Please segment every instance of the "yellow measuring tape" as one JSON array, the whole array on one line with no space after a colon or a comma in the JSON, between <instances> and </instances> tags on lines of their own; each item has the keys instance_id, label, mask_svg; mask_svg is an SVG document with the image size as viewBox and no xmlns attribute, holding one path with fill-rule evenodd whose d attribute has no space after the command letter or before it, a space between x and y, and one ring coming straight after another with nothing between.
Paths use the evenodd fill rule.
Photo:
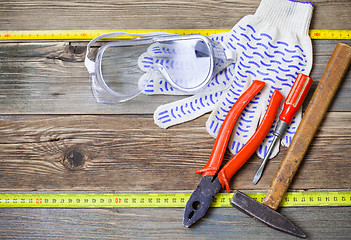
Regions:
<instances>
[{"instance_id":1,"label":"yellow measuring tape","mask_svg":"<svg viewBox=\"0 0 351 240\"><path fill-rule=\"evenodd\" d=\"M0 208L111 208L134 207L184 207L191 194L192 193L105 193L70 193L66 194L56 193L46 193L24 194L21 193L17 194L0 194ZM351 192L287 192L280 206L283 207L322 206L351 206ZM218 193L211 207L231 207L230 203L233 193ZM257 201L261 202L266 193L256 193L245 193Z\"/></svg>"},{"instance_id":2,"label":"yellow measuring tape","mask_svg":"<svg viewBox=\"0 0 351 240\"><path fill-rule=\"evenodd\" d=\"M131 33L138 33L161 32L166 32L185 35L186 34L196 34L209 35L222 32L227 32L231 29L120 29L118 30L49 30L27 31L0 31L0 40L85 40L92 39L102 34L121 31ZM342 39L351 40L351 30L310 30L309 33L311 39Z\"/></svg>"}]
</instances>

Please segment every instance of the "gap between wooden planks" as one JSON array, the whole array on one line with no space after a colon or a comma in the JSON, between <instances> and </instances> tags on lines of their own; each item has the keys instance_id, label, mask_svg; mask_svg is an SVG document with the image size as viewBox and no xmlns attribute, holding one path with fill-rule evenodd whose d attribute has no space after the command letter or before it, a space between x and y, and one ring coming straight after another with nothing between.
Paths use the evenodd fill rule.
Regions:
<instances>
[{"instance_id":1,"label":"gap between wooden planks","mask_svg":"<svg viewBox=\"0 0 351 240\"><path fill-rule=\"evenodd\" d=\"M199 177L193 172L206 164L215 139L209 136L204 127L207 116L202 117L194 121L164 130L157 127L153 122L152 118L132 115L128 116L107 116L85 115L45 116L21 117L17 119L6 119L0 120L0 162L0 190L24 191L79 190L106 191L156 191L189 190L194 188L198 182ZM351 169L350 149L351 141L351 112L329 112L318 132L295 178L291 188L298 189L346 189L350 187L351 177L349 173ZM261 161L257 156L252 157L234 177L231 183L231 189L267 189L277 168L286 151L286 147L281 147L281 151L277 157L269 161L264 175L258 185L251 184L252 178ZM225 161L231 156L228 152Z\"/></svg>"},{"instance_id":2,"label":"gap between wooden planks","mask_svg":"<svg viewBox=\"0 0 351 240\"><path fill-rule=\"evenodd\" d=\"M142 94L135 98L124 103L112 104L105 104L97 103L91 93L88 73L83 63L86 42L77 44L64 42L44 42L40 43L12 43L0 44L0 114L7 114L151 114L159 105L185 98L178 96L147 96ZM335 47L337 40L313 40L314 60L312 71L310 75L314 82L305 103L307 105ZM349 70L331 106L329 111L351 111L349 93L351 89L351 72ZM135 69L123 81L137 81L143 73ZM136 60L142 52L134 54ZM108 67L119 68L112 64ZM133 59L127 59L132 63ZM351 44L351 40L346 42Z\"/></svg>"}]
</instances>

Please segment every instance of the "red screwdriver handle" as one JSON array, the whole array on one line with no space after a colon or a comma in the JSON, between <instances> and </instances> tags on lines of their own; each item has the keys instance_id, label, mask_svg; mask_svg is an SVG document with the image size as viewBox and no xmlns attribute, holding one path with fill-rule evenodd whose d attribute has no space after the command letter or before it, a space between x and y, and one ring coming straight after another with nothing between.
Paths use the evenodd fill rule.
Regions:
<instances>
[{"instance_id":1,"label":"red screwdriver handle","mask_svg":"<svg viewBox=\"0 0 351 240\"><path fill-rule=\"evenodd\" d=\"M291 123L293 117L298 110L301 106L313 82L311 78L303 74L299 74L296 79L287 97L285 102L284 107L279 117L280 120L285 122L289 124Z\"/></svg>"}]
</instances>

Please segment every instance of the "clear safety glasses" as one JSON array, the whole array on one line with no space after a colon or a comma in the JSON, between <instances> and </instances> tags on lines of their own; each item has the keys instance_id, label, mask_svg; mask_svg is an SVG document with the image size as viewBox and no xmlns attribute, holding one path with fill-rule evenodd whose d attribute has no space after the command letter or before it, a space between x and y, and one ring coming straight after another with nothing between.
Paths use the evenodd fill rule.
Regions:
<instances>
[{"instance_id":1,"label":"clear safety glasses","mask_svg":"<svg viewBox=\"0 0 351 240\"><path fill-rule=\"evenodd\" d=\"M164 33L130 34L121 32L115 32L101 35L91 40L87 46L85 61L85 65L89 72L92 92L98 102L110 103L127 101L142 92L147 83L142 84L138 83L139 76L135 75L141 70L138 64L138 60L143 53L151 50L150 57L152 65L151 70L159 72L168 83L174 88L186 94L200 93L211 81L213 76L233 62L234 58L232 52L228 52L219 44L202 35L179 35ZM122 39L117 39L106 43L99 48L96 52L94 61L90 51L93 44L102 39L113 37L125 37ZM153 52L152 49L158 49Z\"/></svg>"}]
</instances>

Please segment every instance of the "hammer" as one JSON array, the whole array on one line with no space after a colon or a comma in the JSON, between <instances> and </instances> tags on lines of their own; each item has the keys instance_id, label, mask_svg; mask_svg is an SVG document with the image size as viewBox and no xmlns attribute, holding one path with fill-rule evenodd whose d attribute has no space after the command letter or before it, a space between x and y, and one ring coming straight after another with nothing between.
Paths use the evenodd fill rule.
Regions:
<instances>
[{"instance_id":1,"label":"hammer","mask_svg":"<svg viewBox=\"0 0 351 240\"><path fill-rule=\"evenodd\" d=\"M230 204L249 215L261 221L271 227L299 237L306 237L306 235L281 214L275 211L279 206L295 174L307 151L310 144L322 121L335 94L341 83L343 78L346 73L351 62L351 46L344 43L338 43L335 48L333 53L321 78L296 132L284 158L281 163L271 184L266 195L261 203L258 202L237 190L236 190Z\"/></svg>"}]
</instances>

